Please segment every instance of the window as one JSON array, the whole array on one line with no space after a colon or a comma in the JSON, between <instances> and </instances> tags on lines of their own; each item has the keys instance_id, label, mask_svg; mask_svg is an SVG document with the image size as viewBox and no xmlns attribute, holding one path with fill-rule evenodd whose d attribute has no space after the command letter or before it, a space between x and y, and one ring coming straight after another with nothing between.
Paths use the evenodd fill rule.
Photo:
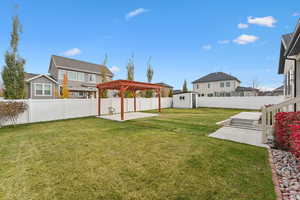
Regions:
<instances>
[{"instance_id":1,"label":"window","mask_svg":"<svg viewBox=\"0 0 300 200\"><path fill-rule=\"evenodd\" d=\"M84 73L80 72L77 72L77 80L80 81L84 82L85 81L84 78Z\"/></svg>"},{"instance_id":2,"label":"window","mask_svg":"<svg viewBox=\"0 0 300 200\"><path fill-rule=\"evenodd\" d=\"M59 69L58 78L59 80L63 80L64 78L64 74L67 72L64 70Z\"/></svg>"},{"instance_id":3,"label":"window","mask_svg":"<svg viewBox=\"0 0 300 200\"><path fill-rule=\"evenodd\" d=\"M230 87L230 82L226 82L226 87Z\"/></svg>"},{"instance_id":4,"label":"window","mask_svg":"<svg viewBox=\"0 0 300 200\"><path fill-rule=\"evenodd\" d=\"M51 96L52 94L52 86L51 84L43 83L35 83L35 96Z\"/></svg>"},{"instance_id":5,"label":"window","mask_svg":"<svg viewBox=\"0 0 300 200\"><path fill-rule=\"evenodd\" d=\"M35 94L36 96L41 95L43 95L43 84L35 84Z\"/></svg>"},{"instance_id":6,"label":"window","mask_svg":"<svg viewBox=\"0 0 300 200\"><path fill-rule=\"evenodd\" d=\"M197 85L197 89L199 89L199 85L197 83L196 87Z\"/></svg>"},{"instance_id":7,"label":"window","mask_svg":"<svg viewBox=\"0 0 300 200\"><path fill-rule=\"evenodd\" d=\"M210 83L208 83L208 88L210 88Z\"/></svg>"},{"instance_id":8,"label":"window","mask_svg":"<svg viewBox=\"0 0 300 200\"><path fill-rule=\"evenodd\" d=\"M220 87L224 87L224 82L221 82L220 85Z\"/></svg>"},{"instance_id":9,"label":"window","mask_svg":"<svg viewBox=\"0 0 300 200\"><path fill-rule=\"evenodd\" d=\"M89 74L88 77L88 81L91 83L96 83L96 75L94 74Z\"/></svg>"},{"instance_id":10,"label":"window","mask_svg":"<svg viewBox=\"0 0 300 200\"><path fill-rule=\"evenodd\" d=\"M184 100L186 98L184 96L180 96L179 98L180 100Z\"/></svg>"},{"instance_id":11,"label":"window","mask_svg":"<svg viewBox=\"0 0 300 200\"><path fill-rule=\"evenodd\" d=\"M75 81L77 80L77 72L71 71L69 71L67 72L68 76L68 80Z\"/></svg>"}]
</instances>

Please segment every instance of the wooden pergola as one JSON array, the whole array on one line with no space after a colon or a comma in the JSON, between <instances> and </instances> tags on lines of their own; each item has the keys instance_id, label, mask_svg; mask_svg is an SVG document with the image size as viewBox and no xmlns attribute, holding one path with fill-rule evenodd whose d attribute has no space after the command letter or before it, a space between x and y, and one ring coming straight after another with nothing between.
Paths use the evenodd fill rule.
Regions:
<instances>
[{"instance_id":1,"label":"wooden pergola","mask_svg":"<svg viewBox=\"0 0 300 200\"><path fill-rule=\"evenodd\" d=\"M134 99L134 112L136 112L137 111L136 106L136 92L137 90L141 91L146 90L155 90L158 95L158 111L161 112L161 96L160 92L162 87L161 85L142 82L133 81L125 80L114 80L116 81L105 82L97 85L98 91L99 91L98 96L98 114L100 117L101 113L101 96L105 90L119 90L120 101L121 107L121 120L124 120L124 95L125 91L130 91Z\"/></svg>"}]
</instances>

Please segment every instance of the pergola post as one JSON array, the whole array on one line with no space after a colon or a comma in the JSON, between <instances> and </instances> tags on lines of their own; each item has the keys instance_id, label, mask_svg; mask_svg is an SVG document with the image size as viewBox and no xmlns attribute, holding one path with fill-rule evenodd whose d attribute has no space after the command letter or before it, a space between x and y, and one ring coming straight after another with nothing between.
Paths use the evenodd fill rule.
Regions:
<instances>
[{"instance_id":1,"label":"pergola post","mask_svg":"<svg viewBox=\"0 0 300 200\"><path fill-rule=\"evenodd\" d=\"M131 93L134 99L134 112L136 112L137 111L136 106L136 91L134 90L132 90Z\"/></svg>"},{"instance_id":2,"label":"pergola post","mask_svg":"<svg viewBox=\"0 0 300 200\"><path fill-rule=\"evenodd\" d=\"M102 115L101 114L101 89L98 89L98 116Z\"/></svg>"},{"instance_id":3,"label":"pergola post","mask_svg":"<svg viewBox=\"0 0 300 200\"><path fill-rule=\"evenodd\" d=\"M158 94L158 112L161 112L161 93L160 89L157 90Z\"/></svg>"},{"instance_id":4,"label":"pergola post","mask_svg":"<svg viewBox=\"0 0 300 200\"><path fill-rule=\"evenodd\" d=\"M124 120L124 86L121 86L120 89L120 94L121 100L120 98L121 102L121 120Z\"/></svg>"}]
</instances>

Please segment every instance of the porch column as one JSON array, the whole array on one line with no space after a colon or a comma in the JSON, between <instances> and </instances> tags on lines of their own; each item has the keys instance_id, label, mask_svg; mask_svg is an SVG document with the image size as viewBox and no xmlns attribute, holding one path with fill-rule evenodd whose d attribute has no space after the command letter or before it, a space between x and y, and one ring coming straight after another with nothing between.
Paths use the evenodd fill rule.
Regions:
<instances>
[{"instance_id":1,"label":"porch column","mask_svg":"<svg viewBox=\"0 0 300 200\"><path fill-rule=\"evenodd\" d=\"M121 104L121 120L124 120L124 86L121 86L120 89Z\"/></svg>"}]
</instances>

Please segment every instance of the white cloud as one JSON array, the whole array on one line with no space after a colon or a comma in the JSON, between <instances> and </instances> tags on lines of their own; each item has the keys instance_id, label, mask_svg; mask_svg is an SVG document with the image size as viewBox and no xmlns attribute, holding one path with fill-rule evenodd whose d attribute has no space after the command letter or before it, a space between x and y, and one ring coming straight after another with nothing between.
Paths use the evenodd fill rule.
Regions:
<instances>
[{"instance_id":1,"label":"white cloud","mask_svg":"<svg viewBox=\"0 0 300 200\"><path fill-rule=\"evenodd\" d=\"M111 66L113 67L109 68L112 73L116 73L116 72L120 71L120 68L116 66Z\"/></svg>"},{"instance_id":2,"label":"white cloud","mask_svg":"<svg viewBox=\"0 0 300 200\"><path fill-rule=\"evenodd\" d=\"M125 20L128 20L141 14L148 12L149 10L143 8L139 8L137 9L136 9L126 14L125 18L127 19Z\"/></svg>"},{"instance_id":3,"label":"white cloud","mask_svg":"<svg viewBox=\"0 0 300 200\"><path fill-rule=\"evenodd\" d=\"M238 25L239 30L240 29L244 29L248 28L248 24L240 23Z\"/></svg>"},{"instance_id":4,"label":"white cloud","mask_svg":"<svg viewBox=\"0 0 300 200\"><path fill-rule=\"evenodd\" d=\"M256 17L256 18L251 16L246 19L248 19L248 23L251 24L255 24L261 26L270 27L274 27L277 22L277 21L273 16L261 17Z\"/></svg>"},{"instance_id":5,"label":"white cloud","mask_svg":"<svg viewBox=\"0 0 300 200\"><path fill-rule=\"evenodd\" d=\"M300 13L299 12L295 12L291 15L295 17L297 16L300 16Z\"/></svg>"},{"instance_id":6,"label":"white cloud","mask_svg":"<svg viewBox=\"0 0 300 200\"><path fill-rule=\"evenodd\" d=\"M229 44L230 42L230 40L221 40L217 42L220 44Z\"/></svg>"},{"instance_id":7,"label":"white cloud","mask_svg":"<svg viewBox=\"0 0 300 200\"><path fill-rule=\"evenodd\" d=\"M256 41L260 38L259 37L252 35L243 34L241 35L235 39L233 41L238 44L243 45L255 42Z\"/></svg>"},{"instance_id":8,"label":"white cloud","mask_svg":"<svg viewBox=\"0 0 300 200\"><path fill-rule=\"evenodd\" d=\"M202 49L208 51L212 49L212 46L209 44L205 45L204 46L203 44Z\"/></svg>"},{"instance_id":9,"label":"white cloud","mask_svg":"<svg viewBox=\"0 0 300 200\"><path fill-rule=\"evenodd\" d=\"M81 53L81 50L78 48L73 48L71 49L70 49L62 53L64 56L73 56L77 55Z\"/></svg>"}]
</instances>

